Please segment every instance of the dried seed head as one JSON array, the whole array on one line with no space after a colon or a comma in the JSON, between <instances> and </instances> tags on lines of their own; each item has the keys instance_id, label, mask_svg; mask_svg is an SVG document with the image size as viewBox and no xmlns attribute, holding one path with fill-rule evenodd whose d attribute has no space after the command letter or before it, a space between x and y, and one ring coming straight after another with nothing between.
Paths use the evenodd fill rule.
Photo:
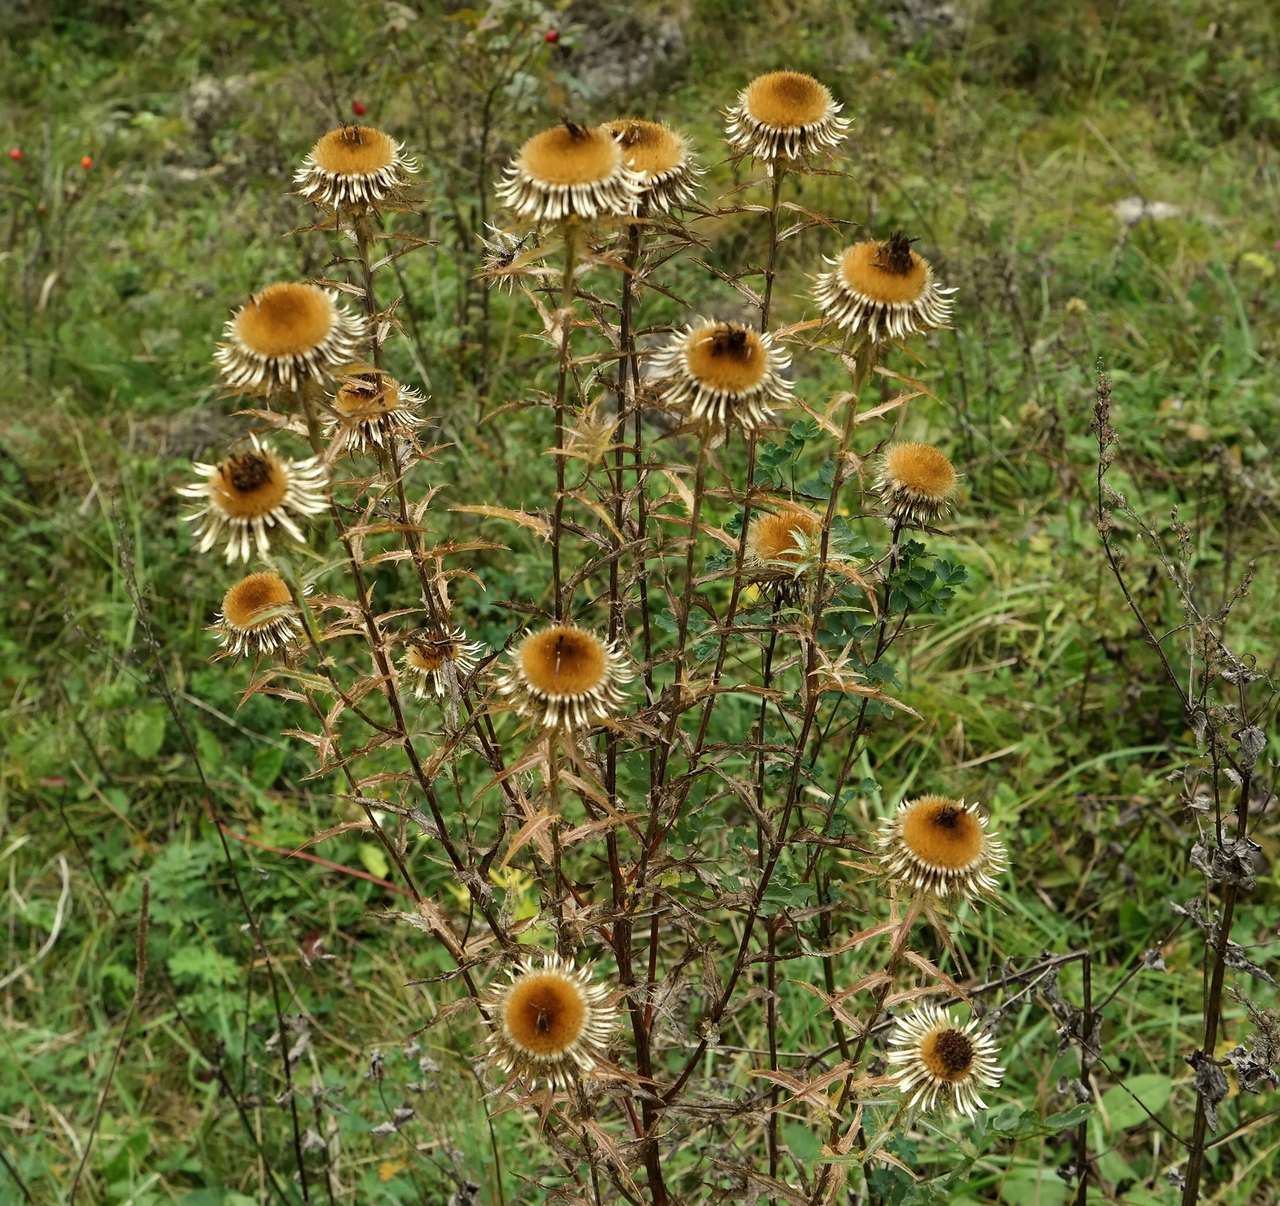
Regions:
<instances>
[{"instance_id":1,"label":"dried seed head","mask_svg":"<svg viewBox=\"0 0 1280 1206\"><path fill-rule=\"evenodd\" d=\"M831 150L843 140L851 123L838 116L842 106L834 101L828 88L809 75L791 71L777 71L757 77L741 92L735 105L728 113L727 137L733 151L766 161L803 159Z\"/></svg>"},{"instance_id":2,"label":"dried seed head","mask_svg":"<svg viewBox=\"0 0 1280 1206\"><path fill-rule=\"evenodd\" d=\"M224 341L218 345L214 359L226 384L238 390L295 391L304 380L324 380L336 366L350 360L365 331L365 320L338 305L334 293L309 283L285 282L267 286L234 313L224 327Z\"/></svg>"},{"instance_id":3,"label":"dried seed head","mask_svg":"<svg viewBox=\"0 0 1280 1206\"><path fill-rule=\"evenodd\" d=\"M224 655L239 657L248 654L270 654L286 647L301 631L288 586L280 576L272 572L259 572L247 576L236 583L226 592L213 630L218 636Z\"/></svg>"},{"instance_id":4,"label":"dried seed head","mask_svg":"<svg viewBox=\"0 0 1280 1206\"><path fill-rule=\"evenodd\" d=\"M424 629L408 637L401 665L402 673L413 688L415 696L420 699L430 696L441 697L455 693L459 684L473 672L484 646L478 642L467 642L462 628L455 627L445 630Z\"/></svg>"},{"instance_id":5,"label":"dried seed head","mask_svg":"<svg viewBox=\"0 0 1280 1206\"><path fill-rule=\"evenodd\" d=\"M879 837L884 872L913 891L944 899L973 899L996 892L1007 861L1003 842L986 831L987 820L974 805L944 796L929 795L901 803L895 815L884 824Z\"/></svg>"},{"instance_id":6,"label":"dried seed head","mask_svg":"<svg viewBox=\"0 0 1280 1206\"><path fill-rule=\"evenodd\" d=\"M752 517L747 536L746 554L755 569L768 570L781 568L768 565L773 562L798 562L801 548L798 535L809 541L817 537L821 530L821 523L815 516L797 507L784 507L775 513L759 512Z\"/></svg>"},{"instance_id":7,"label":"dried seed head","mask_svg":"<svg viewBox=\"0 0 1280 1206\"><path fill-rule=\"evenodd\" d=\"M949 325L955 289L939 286L927 261L911 248L908 237L898 232L885 241L864 241L851 246L836 259L825 258L831 269L818 275L813 295L826 320L844 331L863 332L873 341L905 338L915 333Z\"/></svg>"},{"instance_id":8,"label":"dried seed head","mask_svg":"<svg viewBox=\"0 0 1280 1206\"><path fill-rule=\"evenodd\" d=\"M620 648L602 640L593 633L569 624L555 624L527 636L514 652L508 672L499 685L500 693L511 697L518 711L548 727L592 725L614 714L626 701L619 688L633 677Z\"/></svg>"},{"instance_id":9,"label":"dried seed head","mask_svg":"<svg viewBox=\"0 0 1280 1206\"><path fill-rule=\"evenodd\" d=\"M577 970L556 955L544 956L539 964L511 969L509 982L490 993L490 1004L496 1016L490 1036L491 1059L506 1074L527 1080L534 1089L542 1081L554 1088L566 1088L576 1074L589 1073L604 1054L616 1015L605 988L592 982L588 970Z\"/></svg>"},{"instance_id":10,"label":"dried seed head","mask_svg":"<svg viewBox=\"0 0 1280 1206\"><path fill-rule=\"evenodd\" d=\"M937 1104L949 1106L969 1118L987 1106L980 1094L980 1089L996 1087L1001 1083L1004 1069L997 1064L994 1040L987 1034L978 1032L978 1019L972 1019L963 1026L955 1025L947 1012L932 1005L924 1005L896 1022L890 1037L888 1058L899 1090L907 1098L909 1107L930 1110Z\"/></svg>"},{"instance_id":11,"label":"dried seed head","mask_svg":"<svg viewBox=\"0 0 1280 1206\"><path fill-rule=\"evenodd\" d=\"M736 425L749 431L765 423L771 415L769 402L786 402L791 396L791 385L783 375L790 363L788 354L774 344L772 337L739 323L701 320L674 336L654 359L654 375L666 381L662 396L667 403L688 411L692 419L716 429Z\"/></svg>"},{"instance_id":12,"label":"dried seed head","mask_svg":"<svg viewBox=\"0 0 1280 1206\"><path fill-rule=\"evenodd\" d=\"M607 126L585 127L566 121L529 138L508 168L497 191L500 200L527 221L557 221L571 217L591 219L603 216L623 216L633 213L641 193L640 178L626 166L622 149Z\"/></svg>"},{"instance_id":13,"label":"dried seed head","mask_svg":"<svg viewBox=\"0 0 1280 1206\"><path fill-rule=\"evenodd\" d=\"M330 131L317 141L294 176L299 193L317 204L332 209L380 204L398 198L404 193L418 169L417 162L404 156L404 146L380 130L368 126L344 124Z\"/></svg>"},{"instance_id":14,"label":"dried seed head","mask_svg":"<svg viewBox=\"0 0 1280 1206\"><path fill-rule=\"evenodd\" d=\"M197 481L178 490L180 495L202 501L204 506L184 519L196 524L197 551L206 553L218 540L225 529L229 530L226 561L248 560L252 546L265 558L269 550L268 530L279 526L300 542L304 536L291 515L310 516L324 509L325 472L315 458L292 462L281 457L253 436L246 450L232 454L217 465L193 463Z\"/></svg>"},{"instance_id":15,"label":"dried seed head","mask_svg":"<svg viewBox=\"0 0 1280 1206\"><path fill-rule=\"evenodd\" d=\"M957 484L956 472L947 456L934 446L917 442L906 442L889 446L883 454L876 480L876 487L891 519L912 527L930 523L948 506Z\"/></svg>"},{"instance_id":16,"label":"dried seed head","mask_svg":"<svg viewBox=\"0 0 1280 1206\"><path fill-rule=\"evenodd\" d=\"M333 414L326 419L325 435L332 442L335 455L352 452L364 452L384 448L392 438L406 435L424 422L419 413L424 400L420 394L380 370L372 369L346 376L331 401Z\"/></svg>"},{"instance_id":17,"label":"dried seed head","mask_svg":"<svg viewBox=\"0 0 1280 1206\"><path fill-rule=\"evenodd\" d=\"M621 147L626 167L638 176L642 201L655 211L668 212L674 207L689 205L695 198L697 178L703 173L690 154L684 137L663 124L632 118L624 118L605 123Z\"/></svg>"}]
</instances>

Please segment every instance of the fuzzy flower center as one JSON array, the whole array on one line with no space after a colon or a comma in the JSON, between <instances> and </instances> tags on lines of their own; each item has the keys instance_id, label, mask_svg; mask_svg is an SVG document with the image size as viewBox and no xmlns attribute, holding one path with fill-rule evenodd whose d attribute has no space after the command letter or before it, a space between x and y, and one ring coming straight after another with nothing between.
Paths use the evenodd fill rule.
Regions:
<instances>
[{"instance_id":1,"label":"fuzzy flower center","mask_svg":"<svg viewBox=\"0 0 1280 1206\"><path fill-rule=\"evenodd\" d=\"M965 1079L972 1069L975 1055L975 1047L971 1038L960 1029L947 1028L932 1033L925 1038L920 1051L921 1060L934 1078L954 1083Z\"/></svg>"},{"instance_id":2,"label":"fuzzy flower center","mask_svg":"<svg viewBox=\"0 0 1280 1206\"><path fill-rule=\"evenodd\" d=\"M350 379L340 388L333 401L334 408L343 419L354 422L375 420L397 411L400 405L400 391L395 382L389 379L374 377L356 377Z\"/></svg>"},{"instance_id":3,"label":"fuzzy flower center","mask_svg":"<svg viewBox=\"0 0 1280 1206\"><path fill-rule=\"evenodd\" d=\"M278 283L265 288L240 310L235 320L235 333L242 344L252 352L270 358L306 354L321 345L331 332L335 319L335 306L324 290L305 283Z\"/></svg>"},{"instance_id":4,"label":"fuzzy flower center","mask_svg":"<svg viewBox=\"0 0 1280 1206\"><path fill-rule=\"evenodd\" d=\"M830 95L826 87L810 76L796 72L782 71L759 76L748 86L746 97L746 108L751 117L761 124L777 128L791 129L808 126L821 121L827 116L831 105Z\"/></svg>"},{"instance_id":5,"label":"fuzzy flower center","mask_svg":"<svg viewBox=\"0 0 1280 1206\"><path fill-rule=\"evenodd\" d=\"M525 142L519 154L519 162L525 173L536 182L550 186L577 186L599 184L608 180L622 167L623 151L606 127L587 128L568 121L533 136Z\"/></svg>"},{"instance_id":6,"label":"fuzzy flower center","mask_svg":"<svg viewBox=\"0 0 1280 1206\"><path fill-rule=\"evenodd\" d=\"M644 176L660 176L679 167L684 158L684 149L681 139L672 131L661 124L637 119L626 119L607 123L622 147L625 164L628 168Z\"/></svg>"},{"instance_id":7,"label":"fuzzy flower center","mask_svg":"<svg viewBox=\"0 0 1280 1206\"><path fill-rule=\"evenodd\" d=\"M812 537L820 531L820 524L815 518L801 511L784 510L776 514L763 514L758 517L751 534L753 550L760 560L796 560L798 553L796 530L800 531L807 537Z\"/></svg>"},{"instance_id":8,"label":"fuzzy flower center","mask_svg":"<svg viewBox=\"0 0 1280 1206\"><path fill-rule=\"evenodd\" d=\"M902 443L891 448L886 458L886 474L893 485L934 502L940 502L949 497L956 484L956 473L950 461L938 448L921 443Z\"/></svg>"},{"instance_id":9,"label":"fuzzy flower center","mask_svg":"<svg viewBox=\"0 0 1280 1206\"><path fill-rule=\"evenodd\" d=\"M550 972L526 974L513 985L506 998L504 1013L505 1027L512 1041L525 1052L540 1056L558 1056L569 1050L582 1035L587 1021L587 1004L581 991L568 977Z\"/></svg>"},{"instance_id":10,"label":"fuzzy flower center","mask_svg":"<svg viewBox=\"0 0 1280 1206\"><path fill-rule=\"evenodd\" d=\"M261 572L250 575L233 585L225 594L222 607L223 615L228 624L243 631L248 631L269 623L271 618L262 618L262 613L284 606L292 600L287 584L276 574L269 572Z\"/></svg>"},{"instance_id":11,"label":"fuzzy flower center","mask_svg":"<svg viewBox=\"0 0 1280 1206\"><path fill-rule=\"evenodd\" d=\"M315 144L311 156L320 169L336 176L362 176L371 174L390 166L396 159L396 146L387 134L375 128L356 125L344 125L328 132Z\"/></svg>"},{"instance_id":12,"label":"fuzzy flower center","mask_svg":"<svg viewBox=\"0 0 1280 1206\"><path fill-rule=\"evenodd\" d=\"M288 474L277 460L267 455L255 451L231 456L215 469L210 479L210 493L219 506L230 516L241 519L253 519L271 514L281 504L288 490Z\"/></svg>"},{"instance_id":13,"label":"fuzzy flower center","mask_svg":"<svg viewBox=\"0 0 1280 1206\"><path fill-rule=\"evenodd\" d=\"M745 327L721 323L693 332L686 349L686 364L691 375L705 387L723 393L744 393L760 385L767 372L767 357L765 349L757 333Z\"/></svg>"},{"instance_id":14,"label":"fuzzy flower center","mask_svg":"<svg viewBox=\"0 0 1280 1206\"><path fill-rule=\"evenodd\" d=\"M931 866L953 870L960 870L970 866L981 856L984 848L983 829L976 815L955 801L939 797L924 797L911 805L904 813L901 824L902 840L914 856Z\"/></svg>"},{"instance_id":15,"label":"fuzzy flower center","mask_svg":"<svg viewBox=\"0 0 1280 1206\"><path fill-rule=\"evenodd\" d=\"M847 249L842 258L840 270L844 282L851 291L882 304L889 305L913 303L921 297L928 283L928 269L925 260L910 248L909 243L901 234L883 242L871 241L858 243Z\"/></svg>"},{"instance_id":16,"label":"fuzzy flower center","mask_svg":"<svg viewBox=\"0 0 1280 1206\"><path fill-rule=\"evenodd\" d=\"M410 665L423 672L433 672L439 670L445 662L453 660L455 655L454 646L450 640L430 642L421 641L410 644L407 653L407 659Z\"/></svg>"},{"instance_id":17,"label":"fuzzy flower center","mask_svg":"<svg viewBox=\"0 0 1280 1206\"><path fill-rule=\"evenodd\" d=\"M607 674L607 661L605 649L599 640L591 634L569 626L557 625L528 637L520 648L520 663L528 684L543 695L554 697L577 697L598 689L605 681Z\"/></svg>"}]
</instances>

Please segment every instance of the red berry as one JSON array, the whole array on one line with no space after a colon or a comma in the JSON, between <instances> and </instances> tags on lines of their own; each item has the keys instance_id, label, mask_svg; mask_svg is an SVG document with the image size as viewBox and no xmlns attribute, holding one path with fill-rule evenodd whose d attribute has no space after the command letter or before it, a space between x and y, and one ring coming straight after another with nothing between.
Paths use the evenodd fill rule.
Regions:
<instances>
[{"instance_id":1,"label":"red berry","mask_svg":"<svg viewBox=\"0 0 1280 1206\"><path fill-rule=\"evenodd\" d=\"M23 151L17 147L9 149L8 156L12 161L17 162L23 158Z\"/></svg>"},{"instance_id":2,"label":"red berry","mask_svg":"<svg viewBox=\"0 0 1280 1206\"><path fill-rule=\"evenodd\" d=\"M367 111L366 105L362 102L358 100L353 101L351 106L353 114L357 116L363 116Z\"/></svg>"},{"instance_id":3,"label":"red berry","mask_svg":"<svg viewBox=\"0 0 1280 1206\"><path fill-rule=\"evenodd\" d=\"M558 42L560 35L558 30L554 29L549 29L544 36L544 41L548 44L554 44Z\"/></svg>"},{"instance_id":4,"label":"red berry","mask_svg":"<svg viewBox=\"0 0 1280 1206\"><path fill-rule=\"evenodd\" d=\"M94 162L90 155L83 156L79 162L81 168L87 171L93 168Z\"/></svg>"}]
</instances>

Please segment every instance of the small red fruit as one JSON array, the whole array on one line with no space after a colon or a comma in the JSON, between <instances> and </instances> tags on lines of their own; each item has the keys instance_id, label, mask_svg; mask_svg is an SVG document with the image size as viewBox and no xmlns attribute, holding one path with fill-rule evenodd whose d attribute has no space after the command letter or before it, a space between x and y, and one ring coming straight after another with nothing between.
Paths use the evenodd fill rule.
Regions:
<instances>
[{"instance_id":1,"label":"small red fruit","mask_svg":"<svg viewBox=\"0 0 1280 1206\"><path fill-rule=\"evenodd\" d=\"M351 106L353 114L357 116L363 116L367 111L366 105L362 102L358 100L353 101Z\"/></svg>"},{"instance_id":2,"label":"small red fruit","mask_svg":"<svg viewBox=\"0 0 1280 1206\"><path fill-rule=\"evenodd\" d=\"M94 162L91 156L85 154L79 162L80 167L86 171L92 169Z\"/></svg>"},{"instance_id":3,"label":"small red fruit","mask_svg":"<svg viewBox=\"0 0 1280 1206\"><path fill-rule=\"evenodd\" d=\"M548 44L556 44L559 40L560 35L558 30L554 29L549 29L544 36L544 41Z\"/></svg>"},{"instance_id":4,"label":"small red fruit","mask_svg":"<svg viewBox=\"0 0 1280 1206\"><path fill-rule=\"evenodd\" d=\"M8 155L9 159L15 162L20 161L23 157L23 151L17 147L9 149Z\"/></svg>"}]
</instances>

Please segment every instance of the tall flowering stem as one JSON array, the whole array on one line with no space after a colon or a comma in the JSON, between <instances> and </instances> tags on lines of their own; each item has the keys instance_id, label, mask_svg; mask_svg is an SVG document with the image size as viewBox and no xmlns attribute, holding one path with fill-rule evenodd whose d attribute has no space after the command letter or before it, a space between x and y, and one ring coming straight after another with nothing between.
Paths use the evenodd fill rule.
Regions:
<instances>
[{"instance_id":1,"label":"tall flowering stem","mask_svg":"<svg viewBox=\"0 0 1280 1206\"><path fill-rule=\"evenodd\" d=\"M559 320L561 324L557 385L555 404L555 436L556 496L554 505L551 544L553 583L553 616L558 621L563 618L564 601L562 597L561 546L565 489L565 404L571 354L572 308L575 294L576 232L573 220L569 219L563 224L564 254L561 306Z\"/></svg>"}]
</instances>

